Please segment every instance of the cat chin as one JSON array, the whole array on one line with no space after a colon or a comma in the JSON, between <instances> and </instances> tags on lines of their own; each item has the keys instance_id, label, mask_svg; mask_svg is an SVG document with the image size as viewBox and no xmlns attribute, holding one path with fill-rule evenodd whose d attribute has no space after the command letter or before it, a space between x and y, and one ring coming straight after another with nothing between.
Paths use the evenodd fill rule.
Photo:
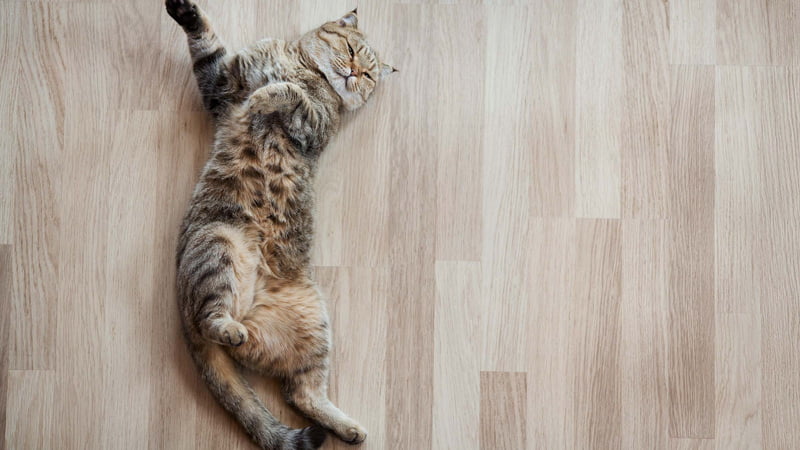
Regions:
<instances>
[{"instance_id":1,"label":"cat chin","mask_svg":"<svg viewBox=\"0 0 800 450\"><path fill-rule=\"evenodd\" d=\"M341 97L343 106L346 111L353 111L359 108L364 105L364 101L360 94L355 92L347 91L343 85L341 89L342 90L336 89L337 94Z\"/></svg>"},{"instance_id":2,"label":"cat chin","mask_svg":"<svg viewBox=\"0 0 800 450\"><path fill-rule=\"evenodd\" d=\"M359 93L350 91L347 88L345 79L339 76L337 80L334 76L334 82L329 81L331 85L342 100L343 107L347 111L353 111L364 105L365 102Z\"/></svg>"}]
</instances>

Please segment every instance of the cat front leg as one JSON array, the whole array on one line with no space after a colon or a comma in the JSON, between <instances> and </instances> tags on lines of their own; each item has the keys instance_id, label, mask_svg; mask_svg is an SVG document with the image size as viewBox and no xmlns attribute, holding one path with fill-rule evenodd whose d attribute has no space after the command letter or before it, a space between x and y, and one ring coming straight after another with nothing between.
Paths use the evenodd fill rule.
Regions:
<instances>
[{"instance_id":1,"label":"cat front leg","mask_svg":"<svg viewBox=\"0 0 800 450\"><path fill-rule=\"evenodd\" d=\"M319 122L316 110L301 87L294 83L288 82L279 82L266 85L252 93L248 104L250 114L268 115L277 112L290 112L296 108L302 108L306 118L312 127L316 128Z\"/></svg>"},{"instance_id":2,"label":"cat front leg","mask_svg":"<svg viewBox=\"0 0 800 450\"><path fill-rule=\"evenodd\" d=\"M223 93L224 83L219 83L226 78L220 76L226 71L224 56L228 53L225 46L215 33L210 21L203 11L192 0L166 0L165 4L168 14L182 27L186 34L193 65L193 69L202 97L204 105L209 112L216 116L230 103Z\"/></svg>"}]
</instances>

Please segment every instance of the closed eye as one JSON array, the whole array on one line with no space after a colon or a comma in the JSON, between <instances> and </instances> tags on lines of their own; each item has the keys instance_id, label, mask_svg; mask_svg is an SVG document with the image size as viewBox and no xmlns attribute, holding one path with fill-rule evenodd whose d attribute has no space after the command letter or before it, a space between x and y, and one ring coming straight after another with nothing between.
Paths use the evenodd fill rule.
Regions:
<instances>
[{"instance_id":1,"label":"closed eye","mask_svg":"<svg viewBox=\"0 0 800 450\"><path fill-rule=\"evenodd\" d=\"M353 49L348 42L348 50L351 57L352 58L354 57L354 53Z\"/></svg>"},{"instance_id":2,"label":"closed eye","mask_svg":"<svg viewBox=\"0 0 800 450\"><path fill-rule=\"evenodd\" d=\"M373 80L370 74L366 72L364 72L364 74L368 79Z\"/></svg>"}]
</instances>

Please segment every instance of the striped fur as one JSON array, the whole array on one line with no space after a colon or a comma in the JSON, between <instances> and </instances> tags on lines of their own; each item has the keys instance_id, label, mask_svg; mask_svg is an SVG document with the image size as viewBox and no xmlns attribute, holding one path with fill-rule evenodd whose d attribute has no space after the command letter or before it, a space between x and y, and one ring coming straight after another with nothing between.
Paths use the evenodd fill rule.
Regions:
<instances>
[{"instance_id":1,"label":"striped fur","mask_svg":"<svg viewBox=\"0 0 800 450\"><path fill-rule=\"evenodd\" d=\"M194 70L205 107L215 118L216 134L213 152L203 171L181 228L177 258L178 298L185 336L194 360L213 395L240 423L262 449L318 448L326 436L318 425L330 430L346 442L357 443L366 439L366 431L327 400L327 391L331 338L326 307L308 271L312 231L312 180L319 155L338 128L340 111L356 109L365 103L380 79L395 70L380 61L358 29L356 11L309 32L295 42L265 39L237 53L228 53L202 10L189 0L166 0L167 11L186 32ZM280 424L261 403L240 373L241 365L282 379L287 400L317 424L297 431Z\"/></svg>"}]
</instances>

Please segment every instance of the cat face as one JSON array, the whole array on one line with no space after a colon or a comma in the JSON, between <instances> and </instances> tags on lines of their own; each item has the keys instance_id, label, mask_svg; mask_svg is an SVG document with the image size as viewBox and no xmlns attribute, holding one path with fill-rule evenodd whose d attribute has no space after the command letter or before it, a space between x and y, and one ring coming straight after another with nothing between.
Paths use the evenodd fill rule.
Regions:
<instances>
[{"instance_id":1,"label":"cat face","mask_svg":"<svg viewBox=\"0 0 800 450\"><path fill-rule=\"evenodd\" d=\"M327 22L317 29L307 34L302 45L343 101L344 107L348 110L355 110L364 104L372 93L380 80L396 70L391 66L380 61L376 53L367 43L363 34L357 27L358 20L356 10L335 21Z\"/></svg>"}]
</instances>

